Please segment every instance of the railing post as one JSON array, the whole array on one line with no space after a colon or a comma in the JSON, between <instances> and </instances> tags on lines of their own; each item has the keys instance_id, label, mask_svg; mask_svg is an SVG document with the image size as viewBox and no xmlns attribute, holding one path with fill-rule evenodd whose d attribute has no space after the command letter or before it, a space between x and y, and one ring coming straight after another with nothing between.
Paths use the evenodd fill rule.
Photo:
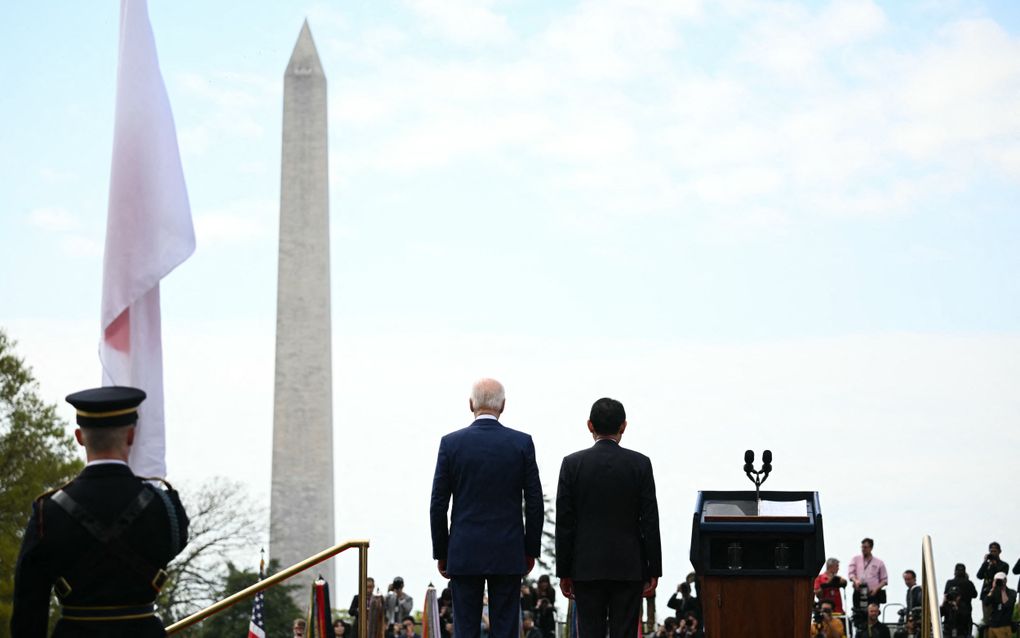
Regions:
<instances>
[{"instance_id":1,"label":"railing post","mask_svg":"<svg viewBox=\"0 0 1020 638\"><path fill-rule=\"evenodd\" d=\"M367 591L367 553L368 547L367 543L359 547L359 579L358 638L367 638L369 619L366 611L370 608L368 597L373 594Z\"/></svg>"},{"instance_id":2,"label":"railing post","mask_svg":"<svg viewBox=\"0 0 1020 638\"><path fill-rule=\"evenodd\" d=\"M343 543L324 550L252 585L167 627L166 631L167 635L172 635L211 616L268 588L332 557L341 552L354 547L359 547L360 563L359 569L361 581L359 591L363 592L367 585L365 581L367 570L367 548L369 544L369 540L356 540ZM359 623L359 635L362 629L363 623Z\"/></svg>"},{"instance_id":3,"label":"railing post","mask_svg":"<svg viewBox=\"0 0 1020 638\"><path fill-rule=\"evenodd\" d=\"M930 536L925 535L922 540L922 611L921 636L939 638L943 637L943 630L940 620L937 586L935 578L933 551Z\"/></svg>"}]
</instances>

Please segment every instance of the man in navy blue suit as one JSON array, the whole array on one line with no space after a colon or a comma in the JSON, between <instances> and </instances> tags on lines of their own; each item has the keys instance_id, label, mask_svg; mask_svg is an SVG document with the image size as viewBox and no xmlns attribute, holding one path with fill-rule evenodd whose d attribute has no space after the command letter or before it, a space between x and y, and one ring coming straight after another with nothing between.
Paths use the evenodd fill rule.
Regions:
<instances>
[{"instance_id":1,"label":"man in navy blue suit","mask_svg":"<svg viewBox=\"0 0 1020 638\"><path fill-rule=\"evenodd\" d=\"M505 406L504 388L497 380L483 378L473 386L469 407L475 418L473 424L442 437L440 444L431 497L430 513L433 551L440 573L451 580L455 638L477 638L480 634L484 590L487 582L491 638L518 638L520 615L520 589L522 575L529 573L539 555L544 512L542 491L532 436L503 426L498 419ZM447 516L451 496L453 501L449 526Z\"/></svg>"},{"instance_id":2,"label":"man in navy blue suit","mask_svg":"<svg viewBox=\"0 0 1020 638\"><path fill-rule=\"evenodd\" d=\"M564 457L561 465L556 502L556 570L564 596L575 599L579 638L605 638L607 631L610 638L637 638L641 613L641 598L653 596L661 570L661 546L656 494L651 462L647 456L621 447L619 443L627 426L625 409L620 402L610 398L601 398L593 404L587 426L595 442L591 447Z\"/></svg>"}]
</instances>

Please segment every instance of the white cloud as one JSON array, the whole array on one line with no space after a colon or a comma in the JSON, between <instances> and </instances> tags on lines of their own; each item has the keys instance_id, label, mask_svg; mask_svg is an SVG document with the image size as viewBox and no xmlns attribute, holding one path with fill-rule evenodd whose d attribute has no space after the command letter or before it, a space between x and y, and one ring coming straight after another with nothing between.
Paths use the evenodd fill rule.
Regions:
<instances>
[{"instance_id":1,"label":"white cloud","mask_svg":"<svg viewBox=\"0 0 1020 638\"><path fill-rule=\"evenodd\" d=\"M489 2L474 0L407 0L408 6L424 21L425 29L460 45L489 46L504 44L513 38L513 33L508 24L506 17L493 10Z\"/></svg>"},{"instance_id":2,"label":"white cloud","mask_svg":"<svg viewBox=\"0 0 1020 638\"><path fill-rule=\"evenodd\" d=\"M1007 34L995 23L985 20L957 22L946 28L942 41L904 62L906 69L894 95L899 116L894 139L897 149L912 156L930 157L967 147L983 155L1005 141L1007 147L1020 148L1020 56L1020 40Z\"/></svg>"},{"instance_id":3,"label":"white cloud","mask_svg":"<svg viewBox=\"0 0 1020 638\"><path fill-rule=\"evenodd\" d=\"M266 134L266 122L273 121L268 114L276 112L274 107L280 103L282 92L282 80L258 74L215 71L211 72L184 72L174 76L174 93L179 95L179 104L189 104L190 109L178 108L174 112L178 130L179 145L183 154L194 157L203 155L211 150L218 150L231 143L249 145Z\"/></svg>"},{"instance_id":4,"label":"white cloud","mask_svg":"<svg viewBox=\"0 0 1020 638\"><path fill-rule=\"evenodd\" d=\"M1020 53L1018 40L987 19L952 23L912 50L893 38L899 29L874 1L842 0L816 8L794 3L752 3L705 10L697 3L583 2L532 32L518 33L519 44L502 48L500 56L466 59L431 56L426 49L381 51L331 95L331 131L349 131L336 146L335 179L362 171L400 174L442 168L474 158L516 156L528 164L555 166L545 177L585 195L606 216L670 210L676 216L702 210L706 219L729 217L727 224L709 222L714 230L781 218L783 229L814 216L913 214L944 194L964 191L992 170L1011 180L1020 164ZM703 64L686 58L687 31L719 26L720 11L740 14L739 47ZM356 32L345 45L351 52L366 48ZM784 211L750 216L749 210Z\"/></svg>"},{"instance_id":5,"label":"white cloud","mask_svg":"<svg viewBox=\"0 0 1020 638\"><path fill-rule=\"evenodd\" d=\"M55 244L63 254L73 258L94 257L103 255L103 246L101 242L86 232L82 225L80 218L66 209L59 207L33 209L26 216L26 220L31 226L56 235L57 239Z\"/></svg>"},{"instance_id":6,"label":"white cloud","mask_svg":"<svg viewBox=\"0 0 1020 638\"><path fill-rule=\"evenodd\" d=\"M60 246L64 253L72 257L102 257L104 250L103 244L93 238L77 235L68 235L61 238Z\"/></svg>"},{"instance_id":7,"label":"white cloud","mask_svg":"<svg viewBox=\"0 0 1020 638\"><path fill-rule=\"evenodd\" d=\"M27 215L27 219L30 224L45 231L62 233L76 230L80 228L80 223L78 218L65 208L55 207L33 209Z\"/></svg>"},{"instance_id":8,"label":"white cloud","mask_svg":"<svg viewBox=\"0 0 1020 638\"><path fill-rule=\"evenodd\" d=\"M52 183L56 183L65 184L74 181L79 177L77 173L70 171L57 169L50 167L45 167L40 170L40 175L45 182Z\"/></svg>"},{"instance_id":9,"label":"white cloud","mask_svg":"<svg viewBox=\"0 0 1020 638\"><path fill-rule=\"evenodd\" d=\"M274 236L271 226L279 210L278 204L267 200L240 200L216 209L196 209L193 213L193 219L196 235L196 241L205 246L212 244L241 244Z\"/></svg>"},{"instance_id":10,"label":"white cloud","mask_svg":"<svg viewBox=\"0 0 1020 638\"><path fill-rule=\"evenodd\" d=\"M747 63L758 66L774 74L779 82L795 81L809 75L815 81L826 67L826 57L835 49L867 41L882 32L888 22L881 8L869 0L836 0L813 13L808 6L795 3L761 3L751 11L754 21L748 30L741 56Z\"/></svg>"}]
</instances>

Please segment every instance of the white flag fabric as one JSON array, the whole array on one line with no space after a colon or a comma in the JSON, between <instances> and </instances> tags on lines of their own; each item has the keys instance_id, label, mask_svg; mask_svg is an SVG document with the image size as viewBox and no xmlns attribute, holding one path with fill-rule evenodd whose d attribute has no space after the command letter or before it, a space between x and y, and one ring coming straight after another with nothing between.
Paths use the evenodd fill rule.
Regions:
<instances>
[{"instance_id":1,"label":"white flag fabric","mask_svg":"<svg viewBox=\"0 0 1020 638\"><path fill-rule=\"evenodd\" d=\"M99 351L103 372L103 385L127 385L145 390L147 398L140 407L138 425L129 463L137 476L166 477L160 302L159 281L194 252L195 242L189 204L170 105L159 68L155 44L145 0L122 0L121 6L116 105L105 253L101 323L102 332Z\"/></svg>"}]
</instances>

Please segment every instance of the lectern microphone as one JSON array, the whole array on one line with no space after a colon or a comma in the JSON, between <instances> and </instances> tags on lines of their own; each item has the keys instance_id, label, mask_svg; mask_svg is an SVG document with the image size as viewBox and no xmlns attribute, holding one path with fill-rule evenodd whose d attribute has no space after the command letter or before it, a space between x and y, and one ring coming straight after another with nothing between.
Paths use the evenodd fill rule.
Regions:
<instances>
[{"instance_id":1,"label":"lectern microphone","mask_svg":"<svg viewBox=\"0 0 1020 638\"><path fill-rule=\"evenodd\" d=\"M755 470L753 464L755 453L751 450L746 450L744 456L745 463L743 469L748 478L755 484L756 492L756 499L760 510L760 487L767 479L772 469L772 454L771 450L765 450L762 456L763 464L761 470Z\"/></svg>"}]
</instances>

